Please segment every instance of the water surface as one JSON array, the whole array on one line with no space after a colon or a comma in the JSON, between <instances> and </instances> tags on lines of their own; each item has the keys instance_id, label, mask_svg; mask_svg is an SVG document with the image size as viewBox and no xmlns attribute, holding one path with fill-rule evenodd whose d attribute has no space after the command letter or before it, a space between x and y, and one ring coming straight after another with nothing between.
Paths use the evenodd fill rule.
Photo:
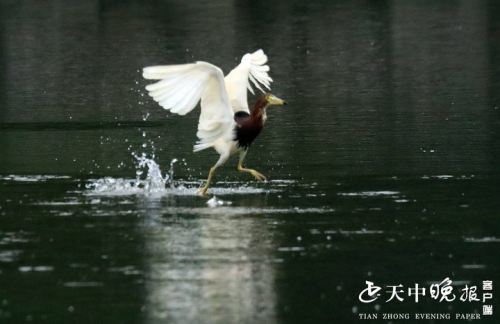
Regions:
<instances>
[{"instance_id":1,"label":"water surface","mask_svg":"<svg viewBox=\"0 0 500 324\"><path fill-rule=\"evenodd\" d=\"M441 303L427 299L421 302L361 304L357 297L369 279L380 285L430 283L451 277L460 289L464 283L480 285L482 280L500 279L499 243L500 87L500 7L496 2L364 1L265 2L261 1L146 1L89 1L74 4L56 0L43 3L0 1L0 319L11 322L194 323L356 323L359 312L482 312L482 303ZM244 53L263 47L270 59L273 93L288 100L288 107L269 109L266 128L248 154L248 164L268 176L269 182L259 184L247 175L236 173L236 160L231 160L218 174L209 201L194 194L218 156L213 152L191 153L198 115L171 116L146 97L140 69L147 65L207 60L228 72ZM147 167L139 167L135 154L154 161L164 182L151 182Z\"/></svg>"}]
</instances>

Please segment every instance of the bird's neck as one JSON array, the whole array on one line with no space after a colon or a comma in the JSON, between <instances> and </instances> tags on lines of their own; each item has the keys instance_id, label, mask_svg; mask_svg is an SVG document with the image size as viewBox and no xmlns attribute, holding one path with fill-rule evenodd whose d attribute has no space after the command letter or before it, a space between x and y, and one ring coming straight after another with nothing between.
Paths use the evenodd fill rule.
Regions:
<instances>
[{"instance_id":1,"label":"bird's neck","mask_svg":"<svg viewBox=\"0 0 500 324\"><path fill-rule=\"evenodd\" d=\"M262 98L259 98L256 103L255 103L251 113L251 118L255 120L258 120L264 122L267 118L266 110L268 106L268 104L266 100Z\"/></svg>"}]
</instances>

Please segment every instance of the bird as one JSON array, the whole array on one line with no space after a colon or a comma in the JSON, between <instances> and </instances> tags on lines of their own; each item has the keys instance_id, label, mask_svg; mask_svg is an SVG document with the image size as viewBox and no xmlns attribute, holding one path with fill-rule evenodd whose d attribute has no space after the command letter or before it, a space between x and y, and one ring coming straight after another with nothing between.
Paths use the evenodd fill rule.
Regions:
<instances>
[{"instance_id":1,"label":"bird","mask_svg":"<svg viewBox=\"0 0 500 324\"><path fill-rule=\"evenodd\" d=\"M257 181L265 181L266 177L256 170L244 167L244 161L250 147L263 128L267 118L267 108L271 106L282 106L286 104L284 100L265 90L270 91L272 79L269 75L268 57L263 50L259 50L243 55L240 63L225 76L220 68L203 60L185 64L150 66L143 68L143 77L147 80L159 80L146 86L149 95L163 108L179 115L185 115L193 110L200 103L201 110L196 134L198 139L193 148L193 152L198 152L212 147L219 155L217 162L210 168L205 185L198 190L199 195L206 196L216 170L224 164L232 155L239 154L239 160L237 166L238 171L251 174ZM255 94L252 84L263 93L258 98L250 112L247 99L247 91Z\"/></svg>"}]
</instances>

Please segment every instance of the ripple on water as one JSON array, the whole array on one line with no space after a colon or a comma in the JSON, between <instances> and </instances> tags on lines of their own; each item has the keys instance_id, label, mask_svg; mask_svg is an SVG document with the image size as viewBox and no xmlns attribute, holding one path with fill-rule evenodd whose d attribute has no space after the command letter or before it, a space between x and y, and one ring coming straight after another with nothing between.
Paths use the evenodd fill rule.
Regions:
<instances>
[{"instance_id":1,"label":"ripple on water","mask_svg":"<svg viewBox=\"0 0 500 324\"><path fill-rule=\"evenodd\" d=\"M83 201L73 200L69 200L67 201L44 201L36 202L32 203L32 205L41 206L77 206L82 205L85 203Z\"/></svg>"},{"instance_id":2,"label":"ripple on water","mask_svg":"<svg viewBox=\"0 0 500 324\"><path fill-rule=\"evenodd\" d=\"M30 241L27 237L28 233L24 232L6 232L2 233L2 237L0 239L0 245L5 245L21 243L27 243Z\"/></svg>"},{"instance_id":3,"label":"ripple on water","mask_svg":"<svg viewBox=\"0 0 500 324\"><path fill-rule=\"evenodd\" d=\"M300 246L293 246L289 247L279 247L277 250L280 252L300 252L305 250L305 248Z\"/></svg>"},{"instance_id":4,"label":"ripple on water","mask_svg":"<svg viewBox=\"0 0 500 324\"><path fill-rule=\"evenodd\" d=\"M450 179L457 180L470 180L475 178L476 176L473 174L468 174L470 175L465 174L461 175L448 175L444 174L446 175L425 175L421 176L421 179L426 180L452 180Z\"/></svg>"},{"instance_id":5,"label":"ripple on water","mask_svg":"<svg viewBox=\"0 0 500 324\"><path fill-rule=\"evenodd\" d=\"M486 267L486 265L482 264L464 264L461 266L463 269L470 270L481 269L485 269Z\"/></svg>"},{"instance_id":6,"label":"ripple on water","mask_svg":"<svg viewBox=\"0 0 500 324\"><path fill-rule=\"evenodd\" d=\"M274 214L322 214L334 212L336 210L329 208L296 208L298 207L290 208L264 208L246 207L221 206L217 207L200 207L196 208L188 207L172 207L164 208L163 211L168 214L207 215L225 215L238 216L251 215Z\"/></svg>"},{"instance_id":7,"label":"ripple on water","mask_svg":"<svg viewBox=\"0 0 500 324\"><path fill-rule=\"evenodd\" d=\"M500 242L500 238L494 237L482 237L478 238L474 237L465 237L464 240L464 242L469 243L498 243Z\"/></svg>"},{"instance_id":8,"label":"ripple on water","mask_svg":"<svg viewBox=\"0 0 500 324\"><path fill-rule=\"evenodd\" d=\"M396 191L363 191L359 192L342 192L338 193L339 196L343 196L362 197L368 197L389 196L395 196L400 195L400 192Z\"/></svg>"},{"instance_id":9,"label":"ripple on water","mask_svg":"<svg viewBox=\"0 0 500 324\"><path fill-rule=\"evenodd\" d=\"M323 232L326 234L339 234L348 236L351 235L367 235L384 234L384 231L380 230L369 230L365 228L361 228L360 230L327 230Z\"/></svg>"},{"instance_id":10,"label":"ripple on water","mask_svg":"<svg viewBox=\"0 0 500 324\"><path fill-rule=\"evenodd\" d=\"M434 179L445 180L452 179L455 177L452 175L425 175L420 178L426 180L430 179Z\"/></svg>"},{"instance_id":11,"label":"ripple on water","mask_svg":"<svg viewBox=\"0 0 500 324\"><path fill-rule=\"evenodd\" d=\"M72 288L84 288L95 287L99 287L103 286L103 283L101 282L66 282L62 285L65 287Z\"/></svg>"},{"instance_id":12,"label":"ripple on water","mask_svg":"<svg viewBox=\"0 0 500 324\"><path fill-rule=\"evenodd\" d=\"M3 248L0 252L0 263L5 263L16 262L19 258L23 251L22 249L18 249L20 245L30 242L28 237L29 233L25 232L7 232L1 233L0 231L0 246Z\"/></svg>"},{"instance_id":13,"label":"ripple on water","mask_svg":"<svg viewBox=\"0 0 500 324\"><path fill-rule=\"evenodd\" d=\"M22 252L21 250L2 250L4 251L0 251L0 263L6 263L13 262L17 260L19 256Z\"/></svg>"},{"instance_id":14,"label":"ripple on water","mask_svg":"<svg viewBox=\"0 0 500 324\"><path fill-rule=\"evenodd\" d=\"M54 267L50 266L41 265L37 266L22 266L18 268L19 271L24 273L29 272L49 272L54 270Z\"/></svg>"},{"instance_id":15,"label":"ripple on water","mask_svg":"<svg viewBox=\"0 0 500 324\"><path fill-rule=\"evenodd\" d=\"M58 175L9 175L5 176L0 176L0 180L8 181L23 182L43 182L51 180L53 180L71 179L71 177L70 176Z\"/></svg>"},{"instance_id":16,"label":"ripple on water","mask_svg":"<svg viewBox=\"0 0 500 324\"><path fill-rule=\"evenodd\" d=\"M127 265L129 266L117 267L113 267L108 269L109 272L112 272L121 273L128 276L129 275L138 275L142 274L142 271L138 269L135 266L131 265Z\"/></svg>"}]
</instances>

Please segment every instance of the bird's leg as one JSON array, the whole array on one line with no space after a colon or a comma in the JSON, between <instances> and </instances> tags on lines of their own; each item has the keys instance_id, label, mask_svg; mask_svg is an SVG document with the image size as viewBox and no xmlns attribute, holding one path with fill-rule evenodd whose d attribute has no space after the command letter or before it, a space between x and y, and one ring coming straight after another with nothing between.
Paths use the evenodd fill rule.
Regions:
<instances>
[{"instance_id":1,"label":"bird's leg","mask_svg":"<svg viewBox=\"0 0 500 324\"><path fill-rule=\"evenodd\" d=\"M201 187L198 191L198 194L202 196L206 196L209 187L216 169L220 166L226 162L229 157L229 152L221 155L219 159L216 164L212 167L210 169L207 180L205 186Z\"/></svg>"},{"instance_id":2,"label":"bird's leg","mask_svg":"<svg viewBox=\"0 0 500 324\"><path fill-rule=\"evenodd\" d=\"M215 174L216 166L214 166L210 168L210 169L207 180L205 186L201 187L198 191L198 194L202 196L206 196L207 191L211 182L214 172Z\"/></svg>"},{"instance_id":3,"label":"bird's leg","mask_svg":"<svg viewBox=\"0 0 500 324\"><path fill-rule=\"evenodd\" d=\"M240 153L240 156L237 169L241 172L245 172L249 173L255 177L257 181L265 181L266 179L266 177L264 175L257 171L253 169L244 168L243 166L243 162L246 156L247 150L245 150Z\"/></svg>"}]
</instances>

